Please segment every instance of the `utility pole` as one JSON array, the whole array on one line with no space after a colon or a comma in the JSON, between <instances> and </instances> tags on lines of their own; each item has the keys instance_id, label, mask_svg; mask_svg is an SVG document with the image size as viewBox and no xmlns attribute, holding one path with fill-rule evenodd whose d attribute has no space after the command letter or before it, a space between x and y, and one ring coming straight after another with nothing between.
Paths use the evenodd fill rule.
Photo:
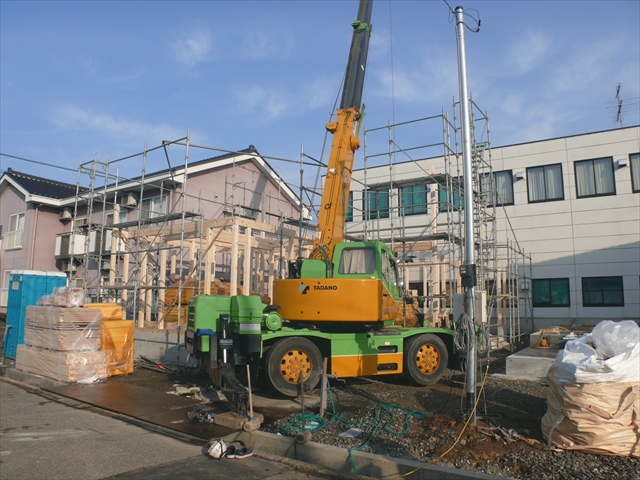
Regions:
<instances>
[{"instance_id":1,"label":"utility pole","mask_svg":"<svg viewBox=\"0 0 640 480\"><path fill-rule=\"evenodd\" d=\"M459 90L461 117L462 149L464 168L464 222L465 226L464 257L465 264L461 266L462 286L466 288L465 294L464 321L469 323L464 326L468 337L467 354L466 401L467 411L473 415L473 425L476 421L474 408L476 401L476 364L475 305L475 286L476 282L475 263L474 215L472 172L472 155L469 94L467 81L464 12L462 7L455 7L458 66Z\"/></svg>"}]
</instances>

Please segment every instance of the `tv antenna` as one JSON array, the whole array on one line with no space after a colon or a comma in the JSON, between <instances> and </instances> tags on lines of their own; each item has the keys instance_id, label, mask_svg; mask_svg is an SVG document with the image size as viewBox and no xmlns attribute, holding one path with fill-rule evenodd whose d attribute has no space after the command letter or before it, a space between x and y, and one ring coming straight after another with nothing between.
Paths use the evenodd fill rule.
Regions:
<instances>
[{"instance_id":1,"label":"tv antenna","mask_svg":"<svg viewBox=\"0 0 640 480\"><path fill-rule=\"evenodd\" d=\"M629 99L622 99L620 95L622 83L617 83L616 88L615 101L611 102L606 102L610 105L606 108L611 112L611 117L613 122L621 128L622 128L623 124L623 119L625 114L628 110L634 103L629 103Z\"/></svg>"}]
</instances>

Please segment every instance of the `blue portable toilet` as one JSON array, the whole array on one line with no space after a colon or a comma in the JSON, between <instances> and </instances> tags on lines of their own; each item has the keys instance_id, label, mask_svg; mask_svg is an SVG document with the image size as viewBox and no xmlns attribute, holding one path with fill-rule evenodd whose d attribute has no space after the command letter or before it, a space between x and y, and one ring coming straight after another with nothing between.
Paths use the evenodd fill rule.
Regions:
<instances>
[{"instance_id":1,"label":"blue portable toilet","mask_svg":"<svg viewBox=\"0 0 640 480\"><path fill-rule=\"evenodd\" d=\"M66 287L67 279L66 273L26 270L15 270L10 274L6 318L6 329L3 350L4 356L15 359L18 345L24 343L24 326L27 306L35 305L41 296L50 295L55 287Z\"/></svg>"}]
</instances>

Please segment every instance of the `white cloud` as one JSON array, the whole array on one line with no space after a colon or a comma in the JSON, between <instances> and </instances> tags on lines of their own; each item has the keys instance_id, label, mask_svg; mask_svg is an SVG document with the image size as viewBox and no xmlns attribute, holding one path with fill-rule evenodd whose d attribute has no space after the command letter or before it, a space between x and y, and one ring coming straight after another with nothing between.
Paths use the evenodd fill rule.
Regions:
<instances>
[{"instance_id":1,"label":"white cloud","mask_svg":"<svg viewBox=\"0 0 640 480\"><path fill-rule=\"evenodd\" d=\"M264 120L273 120L295 110L296 112L312 110L318 108L324 107L328 109L332 106L336 95L337 79L317 78L297 91L283 91L272 88L266 88L256 85L240 90L236 90L236 95L240 108L246 111L258 111Z\"/></svg>"},{"instance_id":2,"label":"white cloud","mask_svg":"<svg viewBox=\"0 0 640 480\"><path fill-rule=\"evenodd\" d=\"M514 74L521 75L529 72L536 68L546 56L549 49L550 42L547 36L543 33L538 31L528 30L525 34L525 36L514 43L509 50L509 66L513 66Z\"/></svg>"},{"instance_id":3,"label":"white cloud","mask_svg":"<svg viewBox=\"0 0 640 480\"><path fill-rule=\"evenodd\" d=\"M570 91L592 89L597 80L610 75L615 65L620 65L620 53L625 51L625 45L623 39L619 38L603 42L599 41L589 45L582 44L566 50L566 58L557 67L553 80L554 87L561 91Z\"/></svg>"},{"instance_id":4,"label":"white cloud","mask_svg":"<svg viewBox=\"0 0 640 480\"><path fill-rule=\"evenodd\" d=\"M455 59L446 54L444 49L429 48L422 55L422 60L418 60L411 64L397 64L392 73L390 66L371 73L378 79L380 85L373 88L377 95L388 97L393 96L396 101L409 103L439 101L449 98L456 92L458 83L457 74L457 64Z\"/></svg>"},{"instance_id":5,"label":"white cloud","mask_svg":"<svg viewBox=\"0 0 640 480\"><path fill-rule=\"evenodd\" d=\"M263 113L267 120L277 117L288 108L289 103L283 94L273 89L268 89L255 85L247 89L235 91L241 108L247 110L257 110Z\"/></svg>"},{"instance_id":6,"label":"white cloud","mask_svg":"<svg viewBox=\"0 0 640 480\"><path fill-rule=\"evenodd\" d=\"M304 86L299 94L300 100L297 104L306 106L306 109L324 108L328 110L330 109L335 101L339 84L337 80L326 77L317 78L310 84Z\"/></svg>"},{"instance_id":7,"label":"white cloud","mask_svg":"<svg viewBox=\"0 0 640 480\"><path fill-rule=\"evenodd\" d=\"M193 67L199 63L210 60L212 49L212 40L210 32L202 28L196 28L185 37L176 39L169 44L175 59L189 67Z\"/></svg>"},{"instance_id":8,"label":"white cloud","mask_svg":"<svg viewBox=\"0 0 640 480\"><path fill-rule=\"evenodd\" d=\"M52 117L52 121L57 127L66 131L92 132L107 137L115 142L139 147L146 142L150 144L159 144L163 140L173 140L185 136L186 131L163 124L152 125L126 119L117 119L108 114L92 112L72 105L62 105L57 108Z\"/></svg>"},{"instance_id":9,"label":"white cloud","mask_svg":"<svg viewBox=\"0 0 640 480\"><path fill-rule=\"evenodd\" d=\"M293 43L291 39L285 37L280 34L274 35L270 35L261 31L252 30L243 34L243 52L245 57L256 60L272 58L276 57L280 58L285 57L289 54Z\"/></svg>"}]
</instances>

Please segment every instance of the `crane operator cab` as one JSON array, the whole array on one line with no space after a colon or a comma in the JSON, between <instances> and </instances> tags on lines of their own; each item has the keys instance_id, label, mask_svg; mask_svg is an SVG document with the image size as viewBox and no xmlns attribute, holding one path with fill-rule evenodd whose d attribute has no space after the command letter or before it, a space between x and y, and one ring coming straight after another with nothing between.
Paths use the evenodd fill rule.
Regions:
<instances>
[{"instance_id":1,"label":"crane operator cab","mask_svg":"<svg viewBox=\"0 0 640 480\"><path fill-rule=\"evenodd\" d=\"M339 242L335 247L332 260L307 259L299 262L299 277L274 281L274 294L273 303L280 306L279 312L285 320L311 322L352 322L382 326L392 325L396 319L402 316L403 287L399 278L396 259L391 249L382 241L369 241L365 242Z\"/></svg>"}]
</instances>

